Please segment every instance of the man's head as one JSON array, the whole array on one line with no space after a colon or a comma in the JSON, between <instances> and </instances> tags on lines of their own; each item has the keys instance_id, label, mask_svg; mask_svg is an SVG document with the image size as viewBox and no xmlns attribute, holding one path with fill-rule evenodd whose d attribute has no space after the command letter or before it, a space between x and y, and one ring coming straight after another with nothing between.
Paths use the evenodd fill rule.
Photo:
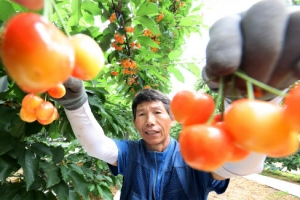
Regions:
<instances>
[{"instance_id":1,"label":"man's head","mask_svg":"<svg viewBox=\"0 0 300 200\"><path fill-rule=\"evenodd\" d=\"M170 100L167 96L160 92L156 90L152 89L145 89L138 94L133 101L132 107L133 117L133 121L136 128L139 132L141 136L144 140L148 149L153 151L157 151L161 152L165 150L170 140L170 130L172 126L174 121L172 115L170 111Z\"/></svg>"},{"instance_id":2,"label":"man's head","mask_svg":"<svg viewBox=\"0 0 300 200\"><path fill-rule=\"evenodd\" d=\"M166 95L159 91L154 89L145 89L143 90L137 94L137 95L134 99L132 105L132 111L134 121L136 118L136 109L138 105L144 102L157 101L161 101L164 105L164 106L170 117L171 118L173 118L172 114L170 110L170 100Z\"/></svg>"}]
</instances>

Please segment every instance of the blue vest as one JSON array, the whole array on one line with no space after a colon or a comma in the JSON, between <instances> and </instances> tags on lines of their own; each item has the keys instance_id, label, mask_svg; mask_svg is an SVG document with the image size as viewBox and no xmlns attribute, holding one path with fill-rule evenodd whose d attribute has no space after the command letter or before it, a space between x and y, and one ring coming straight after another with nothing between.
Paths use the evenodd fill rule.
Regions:
<instances>
[{"instance_id":1,"label":"blue vest","mask_svg":"<svg viewBox=\"0 0 300 200\"><path fill-rule=\"evenodd\" d=\"M121 191L121 200L193 200L206 200L209 192L214 191L219 194L224 192L228 186L229 180L219 181L212 179L211 174L206 172L195 170L189 167L184 161L179 151L179 147L178 142L172 138L170 143L164 152L153 152L148 150L145 145L143 140L136 141L118 140L114 140L119 148L118 159L118 165L117 167L109 165L111 172L115 175L119 174L123 175L123 183Z\"/></svg>"}]
</instances>

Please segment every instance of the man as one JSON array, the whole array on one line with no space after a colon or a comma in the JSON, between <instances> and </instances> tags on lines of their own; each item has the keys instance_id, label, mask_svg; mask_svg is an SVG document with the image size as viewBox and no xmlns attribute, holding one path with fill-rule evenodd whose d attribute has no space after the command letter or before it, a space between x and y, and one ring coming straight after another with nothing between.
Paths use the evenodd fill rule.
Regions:
<instances>
[{"instance_id":1,"label":"man","mask_svg":"<svg viewBox=\"0 0 300 200\"><path fill-rule=\"evenodd\" d=\"M100 126L95 119L90 109L82 82L77 79L71 78L64 84L68 90L67 97L70 93L70 88L72 88L73 98L59 101L65 108L66 113L76 136L89 155L100 159L109 163L110 169L114 175L121 174L124 176L124 180L121 192L121 199L205 199L210 191L215 191L220 194L225 191L229 182L228 178L236 175L243 175L260 172L263 168L264 155L252 154L247 159L232 167L225 165L216 172L209 173L195 170L189 167L182 159L177 141L170 137L170 130L174 120L170 110L170 101L167 96L156 90L150 89L142 90L134 99L132 105L133 121L143 140L136 141L116 140L106 137ZM241 169L236 171L235 167ZM75 99L75 94L78 95Z\"/></svg>"},{"instance_id":2,"label":"man","mask_svg":"<svg viewBox=\"0 0 300 200\"><path fill-rule=\"evenodd\" d=\"M142 138L138 141L115 140L107 137L91 112L82 81L71 77L65 84L67 92L63 98L57 100L64 108L73 130L80 143L89 155L100 159L108 163L113 174L122 174L124 178L121 194L121 199L201 199L206 199L210 191L221 193L225 191L229 182L229 178L236 176L241 176L260 172L263 168L265 155L252 153L242 161L233 163L227 163L217 170L210 172L197 171L188 166L182 159L177 141L170 137L170 129L174 121L170 109L170 100L163 94L157 90L147 89L140 92L132 102L133 121ZM241 69L254 78L278 88L282 90L294 82L297 78L291 65L295 64L300 53L293 44L288 42L289 38L283 39L286 33L294 41L299 37L298 30L299 25L294 28L294 18L298 18L299 11L294 15L286 11L284 5L278 1L266 0L256 4L245 13L222 19L212 27L210 42L207 48L207 64L203 71L204 80L210 80L208 84L212 90L218 88L217 82L212 82L214 77L223 76L229 77L236 69ZM231 94L226 94L230 100L244 96L244 83L241 81L234 85L239 92L239 96L232 97ZM265 100L271 100L275 96L265 92L261 98ZM280 77L277 72L278 70L286 76ZM289 53L290 49L297 53ZM293 25L290 31L289 24Z\"/></svg>"}]
</instances>

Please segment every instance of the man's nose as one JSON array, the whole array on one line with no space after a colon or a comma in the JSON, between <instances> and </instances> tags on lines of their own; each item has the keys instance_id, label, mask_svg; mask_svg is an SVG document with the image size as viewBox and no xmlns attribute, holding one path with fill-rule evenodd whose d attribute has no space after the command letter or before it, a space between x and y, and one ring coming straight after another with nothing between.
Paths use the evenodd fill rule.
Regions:
<instances>
[{"instance_id":1,"label":"man's nose","mask_svg":"<svg viewBox=\"0 0 300 200\"><path fill-rule=\"evenodd\" d=\"M148 114L147 117L147 125L151 125L155 124L155 116L152 114Z\"/></svg>"}]
</instances>

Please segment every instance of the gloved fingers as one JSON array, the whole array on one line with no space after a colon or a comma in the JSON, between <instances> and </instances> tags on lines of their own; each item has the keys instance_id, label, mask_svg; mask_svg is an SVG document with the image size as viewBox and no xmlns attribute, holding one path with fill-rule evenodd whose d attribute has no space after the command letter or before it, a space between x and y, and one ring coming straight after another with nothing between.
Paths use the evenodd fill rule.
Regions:
<instances>
[{"instance_id":1,"label":"gloved fingers","mask_svg":"<svg viewBox=\"0 0 300 200\"><path fill-rule=\"evenodd\" d=\"M294 75L298 81L299 79L300 81L300 59L299 59L294 66Z\"/></svg>"},{"instance_id":2,"label":"gloved fingers","mask_svg":"<svg viewBox=\"0 0 300 200\"><path fill-rule=\"evenodd\" d=\"M79 79L72 77L70 77L65 83L64 81L64 85L67 91L67 94L69 90L71 92L74 93L82 92L84 89L83 81Z\"/></svg>"},{"instance_id":3,"label":"gloved fingers","mask_svg":"<svg viewBox=\"0 0 300 200\"><path fill-rule=\"evenodd\" d=\"M298 68L297 62L299 61L300 55L300 38L299 40L300 34L300 10L290 13L286 30L285 37L285 41L283 49L280 57L276 65L273 73L271 78L268 83L270 86L278 88L283 89L289 86L299 79L300 77L297 72Z\"/></svg>"},{"instance_id":4,"label":"gloved fingers","mask_svg":"<svg viewBox=\"0 0 300 200\"><path fill-rule=\"evenodd\" d=\"M210 80L210 77L214 77L213 76L211 73L210 75L207 69L207 66L205 66L202 70L201 75L203 80L207 85L210 89L211 90L217 91L219 87L218 80L216 79Z\"/></svg>"},{"instance_id":5,"label":"gloved fingers","mask_svg":"<svg viewBox=\"0 0 300 200\"><path fill-rule=\"evenodd\" d=\"M239 66L241 61L242 53L242 43L243 45L242 37L241 28L240 30L241 15L234 15L222 18L213 24L214 25L210 28L209 35L210 39L207 45L206 52L206 63L207 63L205 71L208 78L214 75L227 75L233 73Z\"/></svg>"},{"instance_id":6,"label":"gloved fingers","mask_svg":"<svg viewBox=\"0 0 300 200\"><path fill-rule=\"evenodd\" d=\"M253 5L250 9L243 13L218 20L211 28L210 33L210 39L206 50L207 62L202 71L202 77L204 81L210 81L207 85L213 90L218 90L218 79L210 80L215 76L225 76L225 80L230 80L231 75L235 70L240 69L253 78L257 80L279 89L284 89L288 87L296 81L300 79L300 40L298 39L300 35L300 8L288 9L281 1L267 0L263 0ZM238 88L239 95L244 95L246 89L244 80L236 78L234 83L230 83L234 88ZM274 97L274 94L263 91L263 95L260 99L267 100ZM227 93L226 96L236 96L233 94ZM233 35L237 36L232 39Z\"/></svg>"},{"instance_id":7,"label":"gloved fingers","mask_svg":"<svg viewBox=\"0 0 300 200\"><path fill-rule=\"evenodd\" d=\"M284 4L280 1L269 0L265 0L257 3L252 6L245 14L241 22L241 26L243 34L243 55L240 68L248 75L253 78L259 81L266 83L268 82L274 70L277 61L281 53L283 47L285 35L286 26L288 18L287 10Z\"/></svg>"},{"instance_id":8,"label":"gloved fingers","mask_svg":"<svg viewBox=\"0 0 300 200\"><path fill-rule=\"evenodd\" d=\"M85 93L85 88L82 80L72 77L70 77L64 84L64 85L66 89L66 93L62 98L58 99L53 99L55 100L62 105L65 109L70 110L75 110L79 108L87 101L88 97L86 91Z\"/></svg>"},{"instance_id":9,"label":"gloved fingers","mask_svg":"<svg viewBox=\"0 0 300 200\"><path fill-rule=\"evenodd\" d=\"M241 88L240 85L237 91L237 89L236 82L238 78L239 77L235 77L228 75L230 76L225 76L223 80L224 81L223 90L223 94L232 100L235 100L242 97L247 97L247 93L246 88ZM216 78L209 78L214 76L212 74L208 74L207 66L206 66L202 69L202 73L201 75L203 80L210 89L211 91L218 92L219 86L219 78L215 79Z\"/></svg>"}]
</instances>

